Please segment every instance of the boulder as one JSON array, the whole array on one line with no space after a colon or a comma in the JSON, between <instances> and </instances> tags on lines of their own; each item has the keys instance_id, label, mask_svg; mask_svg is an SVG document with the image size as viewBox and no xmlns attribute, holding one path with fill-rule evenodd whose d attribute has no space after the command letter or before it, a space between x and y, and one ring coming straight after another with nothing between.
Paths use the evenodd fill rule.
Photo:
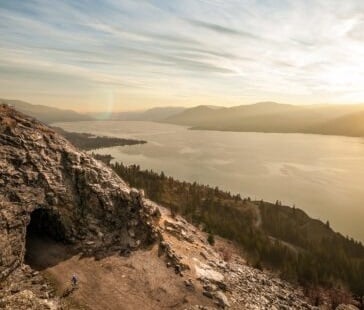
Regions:
<instances>
[{"instance_id":1,"label":"boulder","mask_svg":"<svg viewBox=\"0 0 364 310\"><path fill-rule=\"evenodd\" d=\"M218 302L221 307L224 308L228 308L230 307L230 303L229 303L228 299L224 293L220 291L216 291L218 292L215 292L214 296Z\"/></svg>"},{"instance_id":2,"label":"boulder","mask_svg":"<svg viewBox=\"0 0 364 310\"><path fill-rule=\"evenodd\" d=\"M195 267L196 277L202 280L208 280L214 283L224 282L224 275L207 265L195 259L196 262Z\"/></svg>"}]
</instances>

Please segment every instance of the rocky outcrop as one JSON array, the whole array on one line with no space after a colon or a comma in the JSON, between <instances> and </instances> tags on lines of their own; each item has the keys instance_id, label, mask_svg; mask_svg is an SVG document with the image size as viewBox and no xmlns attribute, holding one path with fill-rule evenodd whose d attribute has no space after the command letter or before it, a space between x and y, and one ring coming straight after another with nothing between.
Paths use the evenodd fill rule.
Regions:
<instances>
[{"instance_id":1,"label":"rocky outcrop","mask_svg":"<svg viewBox=\"0 0 364 310\"><path fill-rule=\"evenodd\" d=\"M32 270L28 265L22 265L22 266L13 271L0 285L0 309L7 309L11 310L14 309L23 310L36 309L43 310L60 309L61 304L59 299L56 296L53 288L43 277L39 272Z\"/></svg>"},{"instance_id":2,"label":"rocky outcrop","mask_svg":"<svg viewBox=\"0 0 364 310\"><path fill-rule=\"evenodd\" d=\"M231 295L231 303L242 305L244 309L314 309L314 307L307 302L301 290L282 280L274 276L242 264L238 261L230 263L226 271L227 286L234 288Z\"/></svg>"},{"instance_id":3,"label":"rocky outcrop","mask_svg":"<svg viewBox=\"0 0 364 310\"><path fill-rule=\"evenodd\" d=\"M85 153L79 151L64 138L48 127L37 121L19 113L5 105L0 105L0 230L0 281L5 279L17 268L22 265L24 259L27 228L32 218L40 222L39 218L48 219L42 223L34 223L36 228L58 240L78 244L87 255L99 251L126 251L138 248L151 243L157 235L152 222L159 216L156 212L143 204L143 194L137 190L131 189L111 170Z\"/></svg>"},{"instance_id":4,"label":"rocky outcrop","mask_svg":"<svg viewBox=\"0 0 364 310\"><path fill-rule=\"evenodd\" d=\"M160 229L160 238L165 255L167 267L183 266L181 273L185 279L184 283L187 288L200 291L205 297L213 302L217 309L257 309L319 309L309 304L300 287L296 287L268 272L264 272L248 266L235 247L223 239L216 237L218 245L212 246L207 242L208 235L202 232L179 216L172 218L166 209L159 207L162 215L159 225ZM186 309L214 309L207 307L198 307L194 306ZM192 240L185 236L193 236ZM225 255L228 250L231 255ZM328 309L326 306L320 309Z\"/></svg>"}]
</instances>

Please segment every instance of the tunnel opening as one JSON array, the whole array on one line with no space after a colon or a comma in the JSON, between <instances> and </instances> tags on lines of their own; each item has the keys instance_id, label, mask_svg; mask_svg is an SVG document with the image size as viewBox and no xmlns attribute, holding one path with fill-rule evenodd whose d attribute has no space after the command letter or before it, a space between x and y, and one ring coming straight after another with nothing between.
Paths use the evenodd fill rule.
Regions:
<instances>
[{"instance_id":1,"label":"tunnel opening","mask_svg":"<svg viewBox=\"0 0 364 310\"><path fill-rule=\"evenodd\" d=\"M64 227L58 214L51 210L45 209L35 209L30 216L30 221L26 229L25 250L24 262L32 267L32 268L40 270L56 264L60 261L66 259L68 256L69 252L66 245L67 241Z\"/></svg>"}]
</instances>

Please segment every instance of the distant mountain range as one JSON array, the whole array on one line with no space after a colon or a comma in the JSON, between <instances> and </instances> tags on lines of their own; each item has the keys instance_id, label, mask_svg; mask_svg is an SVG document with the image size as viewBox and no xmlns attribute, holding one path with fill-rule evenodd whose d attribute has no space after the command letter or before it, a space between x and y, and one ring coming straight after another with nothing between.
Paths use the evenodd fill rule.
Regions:
<instances>
[{"instance_id":1,"label":"distant mountain range","mask_svg":"<svg viewBox=\"0 0 364 310\"><path fill-rule=\"evenodd\" d=\"M143 111L119 112L115 112L111 114L108 118L108 120L114 120L135 121L153 121L157 122L162 121L180 113L187 109L183 107L156 107ZM91 116L96 119L101 119L100 113L92 113Z\"/></svg>"},{"instance_id":2,"label":"distant mountain range","mask_svg":"<svg viewBox=\"0 0 364 310\"><path fill-rule=\"evenodd\" d=\"M65 122L99 120L104 119L105 113L94 113L84 114L71 110L62 109L41 105L32 104L18 100L0 99L0 104L4 103L14 107L17 110L25 114L38 119L45 123ZM106 118L109 120L145 121L161 121L182 112L187 108L179 107L156 107L143 111L121 112L117 112L113 113Z\"/></svg>"},{"instance_id":3,"label":"distant mountain range","mask_svg":"<svg viewBox=\"0 0 364 310\"><path fill-rule=\"evenodd\" d=\"M63 122L72 121L79 121L92 120L91 117L71 110L67 110L50 107L42 105L35 105L22 101L16 100L0 99L0 104L7 104L14 107L17 110L25 114L35 118L45 123Z\"/></svg>"},{"instance_id":4,"label":"distant mountain range","mask_svg":"<svg viewBox=\"0 0 364 310\"><path fill-rule=\"evenodd\" d=\"M193 129L227 131L260 132L295 133L304 133L325 134L355 136L364 136L364 105L312 105L308 106L283 104L272 102L262 102L254 104L220 109L203 106L187 109L180 113L166 118L163 122L181 125L189 126Z\"/></svg>"},{"instance_id":5,"label":"distant mountain range","mask_svg":"<svg viewBox=\"0 0 364 310\"><path fill-rule=\"evenodd\" d=\"M305 133L364 137L364 104L336 105L331 104L321 105L295 105L272 102L261 102L249 105L243 105L229 108L213 106L199 106L191 108L175 107L158 107L143 111L127 112L115 112L109 116L107 120L142 121L160 122L188 126L192 129L226 131L285 133ZM0 99L0 103L6 103L13 106L19 111L48 123L72 121L84 121L101 119L97 113L89 114L83 114L70 110L64 110L47 106L30 104L23 101Z\"/></svg>"}]
</instances>

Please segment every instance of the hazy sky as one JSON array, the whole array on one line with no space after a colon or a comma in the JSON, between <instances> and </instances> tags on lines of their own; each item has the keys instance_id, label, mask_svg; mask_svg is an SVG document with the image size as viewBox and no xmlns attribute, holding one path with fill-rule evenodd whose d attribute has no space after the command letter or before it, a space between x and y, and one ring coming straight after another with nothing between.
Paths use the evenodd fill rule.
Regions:
<instances>
[{"instance_id":1,"label":"hazy sky","mask_svg":"<svg viewBox=\"0 0 364 310\"><path fill-rule=\"evenodd\" d=\"M174 106L189 106L201 104L236 105L268 100L290 103L364 103L364 0L126 0L56 0L0 0L0 98L22 99L30 102L77 109L100 110L109 109L126 110L165 105Z\"/></svg>"}]
</instances>

